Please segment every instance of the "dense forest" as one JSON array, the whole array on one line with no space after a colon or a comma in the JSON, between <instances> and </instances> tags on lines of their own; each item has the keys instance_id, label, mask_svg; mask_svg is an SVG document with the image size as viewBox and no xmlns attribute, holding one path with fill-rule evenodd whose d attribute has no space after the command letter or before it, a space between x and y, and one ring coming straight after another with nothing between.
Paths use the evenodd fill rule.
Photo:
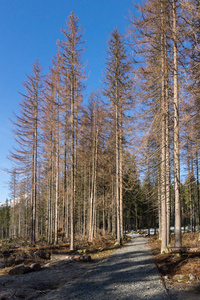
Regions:
<instances>
[{"instance_id":1,"label":"dense forest","mask_svg":"<svg viewBox=\"0 0 200 300\"><path fill-rule=\"evenodd\" d=\"M50 244L56 244L60 241L70 240L70 249L74 250L74 241L84 235L91 242L97 233L111 233L120 243L126 230L142 228L158 228L162 242L161 251L165 250L170 243L170 226L174 226L175 246L181 246L181 226L200 231L200 191L199 182L200 108L200 0L149 0L136 7L138 15L130 14L129 19L130 23L125 36L116 27L110 34L108 40L103 83L99 89L94 91L85 100L87 80L87 75L84 70L83 53L85 49L84 35L77 16L71 13L62 29L63 39L57 42L58 50L53 58L48 74L44 75L38 60L34 63L32 72L23 83L23 91L19 114L13 117L13 131L15 138L15 144L9 155L12 165L9 184L11 196L0 209L0 238L11 238L22 237L33 242L42 237Z\"/></svg>"}]
</instances>

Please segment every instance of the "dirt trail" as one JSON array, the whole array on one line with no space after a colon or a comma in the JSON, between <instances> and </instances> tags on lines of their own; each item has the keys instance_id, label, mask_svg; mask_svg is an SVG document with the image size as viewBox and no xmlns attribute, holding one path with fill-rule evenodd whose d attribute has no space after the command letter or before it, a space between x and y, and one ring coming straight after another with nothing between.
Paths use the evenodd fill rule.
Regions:
<instances>
[{"instance_id":1,"label":"dirt trail","mask_svg":"<svg viewBox=\"0 0 200 300\"><path fill-rule=\"evenodd\" d=\"M199 299L199 292L189 291L177 291L169 288L170 297L154 263L150 248L147 245L147 239L139 236L135 236L132 240L120 249L111 254L110 256L102 261L94 261L90 263L76 262L66 259L66 255L55 255L54 260L48 263L41 271L20 275L4 275L0 276L0 299L40 299L51 300L56 299L109 300L107 299L124 300L132 299L137 300L141 299L156 300L165 300L169 299L174 300L194 300Z\"/></svg>"},{"instance_id":2,"label":"dirt trail","mask_svg":"<svg viewBox=\"0 0 200 300\"><path fill-rule=\"evenodd\" d=\"M73 280L60 288L45 295L33 299L49 299L47 300L56 299L100 299L104 300L117 299L135 299L161 300L170 299L158 274L157 269L153 261L150 249L146 245L146 239L142 237L136 237L123 247L115 252L105 261L94 268L87 270L87 273L73 282Z\"/></svg>"}]
</instances>

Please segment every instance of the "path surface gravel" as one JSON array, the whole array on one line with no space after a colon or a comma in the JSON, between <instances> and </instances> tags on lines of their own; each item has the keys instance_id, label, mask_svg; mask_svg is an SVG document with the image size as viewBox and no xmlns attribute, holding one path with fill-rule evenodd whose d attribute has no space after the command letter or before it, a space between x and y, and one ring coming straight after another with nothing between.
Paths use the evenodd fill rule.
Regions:
<instances>
[{"instance_id":1,"label":"path surface gravel","mask_svg":"<svg viewBox=\"0 0 200 300\"><path fill-rule=\"evenodd\" d=\"M79 278L73 282L69 283L58 290L53 291L42 297L40 295L40 299L52 300L55 299L69 299L92 300L90 299L99 300L125 300L132 299L137 300L141 299L156 300L169 300L169 297L162 282L152 258L151 250L146 244L146 240L144 237L136 236L128 243L123 247L112 254L108 259L89 271L83 277Z\"/></svg>"}]
</instances>

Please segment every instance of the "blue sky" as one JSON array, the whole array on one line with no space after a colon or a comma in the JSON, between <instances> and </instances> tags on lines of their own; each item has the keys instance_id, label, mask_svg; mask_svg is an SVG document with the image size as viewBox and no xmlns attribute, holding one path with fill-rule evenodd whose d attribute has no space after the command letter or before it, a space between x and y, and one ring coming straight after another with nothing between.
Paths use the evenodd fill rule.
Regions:
<instances>
[{"instance_id":1,"label":"blue sky","mask_svg":"<svg viewBox=\"0 0 200 300\"><path fill-rule=\"evenodd\" d=\"M56 41L63 38L60 29L65 26L65 21L72 10L79 18L79 22L82 28L85 32L86 48L83 59L87 63L86 74L88 74L87 87L87 93L101 85L101 81L104 68L105 54L107 47L106 42L111 31L117 26L120 31L124 34L129 23L127 19L129 15L129 9L133 11L132 0L31 0L0 0L0 37L1 41L0 52L0 150L0 202L4 202L9 196L9 191L7 183L9 177L2 169L9 167L9 162L7 159L8 153L14 143L12 132L12 126L9 119L12 119L13 112L17 113L21 97L17 91L23 91L22 85L22 81L26 78L26 74L31 74L32 66L37 57L40 64L43 68L43 74L46 74L51 63L52 57L56 53L57 49Z\"/></svg>"}]
</instances>

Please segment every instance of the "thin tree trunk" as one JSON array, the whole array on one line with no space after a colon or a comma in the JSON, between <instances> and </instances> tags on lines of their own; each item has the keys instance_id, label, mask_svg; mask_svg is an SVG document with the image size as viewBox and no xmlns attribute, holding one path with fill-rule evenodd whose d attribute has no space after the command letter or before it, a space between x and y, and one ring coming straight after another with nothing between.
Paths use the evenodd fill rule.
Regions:
<instances>
[{"instance_id":1,"label":"thin tree trunk","mask_svg":"<svg viewBox=\"0 0 200 300\"><path fill-rule=\"evenodd\" d=\"M116 236L116 203L115 198L116 200L115 196L114 181L113 177L111 174L112 182L112 234L115 238Z\"/></svg>"},{"instance_id":2,"label":"thin tree trunk","mask_svg":"<svg viewBox=\"0 0 200 300\"><path fill-rule=\"evenodd\" d=\"M33 148L32 165L33 163L32 170L32 220L31 237L31 241L35 242L36 238L36 216L37 192L37 156L38 138L37 134L38 128L37 129L38 115L38 102L37 98L35 99L36 103L34 103L34 114L35 120L34 129L33 144Z\"/></svg>"},{"instance_id":3,"label":"thin tree trunk","mask_svg":"<svg viewBox=\"0 0 200 300\"><path fill-rule=\"evenodd\" d=\"M87 235L86 234L86 181L87 183L86 178L86 163L84 163L84 182L83 189L84 187L83 198L83 202L84 200L83 207L83 236Z\"/></svg>"},{"instance_id":4,"label":"thin tree trunk","mask_svg":"<svg viewBox=\"0 0 200 300\"><path fill-rule=\"evenodd\" d=\"M178 68L177 47L177 21L176 4L176 0L173 0L173 38L174 60L174 179L175 201L175 247L181 247L182 243L181 238L181 217L180 196L180 191L179 193L180 185L180 175L179 154L179 110L178 89Z\"/></svg>"},{"instance_id":5,"label":"thin tree trunk","mask_svg":"<svg viewBox=\"0 0 200 300\"><path fill-rule=\"evenodd\" d=\"M161 112L162 116L161 127L161 214L162 230L161 239L162 237L161 244L161 253L166 250L167 246L167 224L166 203L166 114L165 83L165 53L164 30L164 23L163 10L164 12L163 6L163 2L161 2L161 27L162 31L161 38Z\"/></svg>"},{"instance_id":6,"label":"thin tree trunk","mask_svg":"<svg viewBox=\"0 0 200 300\"><path fill-rule=\"evenodd\" d=\"M71 193L70 212L70 224L71 226L70 231L70 250L73 251L74 249L74 214L75 194L75 138L74 113L74 83L73 81L71 88Z\"/></svg>"},{"instance_id":7,"label":"thin tree trunk","mask_svg":"<svg viewBox=\"0 0 200 300\"><path fill-rule=\"evenodd\" d=\"M159 238L161 241L162 235L162 228L161 213L161 187L160 180L161 182L160 178L160 174L158 174L158 210L159 226Z\"/></svg>"},{"instance_id":8,"label":"thin tree trunk","mask_svg":"<svg viewBox=\"0 0 200 300\"><path fill-rule=\"evenodd\" d=\"M120 100L120 105L119 122L119 199L120 217L120 238L124 239L123 238L123 154L122 139L123 135L122 118L122 107L121 98Z\"/></svg>"},{"instance_id":9,"label":"thin tree trunk","mask_svg":"<svg viewBox=\"0 0 200 300\"><path fill-rule=\"evenodd\" d=\"M92 183L90 198L90 204L89 221L89 242L92 242L94 235L94 218L93 220L94 215L93 212L94 208L93 210L94 202L94 171L92 171L92 181L91 185ZM92 159L94 160L94 158ZM94 161L93 162L94 165Z\"/></svg>"},{"instance_id":10,"label":"thin tree trunk","mask_svg":"<svg viewBox=\"0 0 200 300\"><path fill-rule=\"evenodd\" d=\"M103 203L102 207L103 205L102 210L102 216L103 230L103 235L105 235L106 229L105 214L105 188L104 186L103 198L103 202L102 205Z\"/></svg>"},{"instance_id":11,"label":"thin tree trunk","mask_svg":"<svg viewBox=\"0 0 200 300\"><path fill-rule=\"evenodd\" d=\"M60 131L59 122L59 95L57 94L56 112L56 122L55 126L56 126L55 132L56 136L55 135L56 146L55 144L56 158L55 156L56 163L55 167L56 171L56 191L55 200L55 238L54 243L57 244L58 242L58 210L59 192L59 145L59 133L60 135L59 129Z\"/></svg>"},{"instance_id":12,"label":"thin tree trunk","mask_svg":"<svg viewBox=\"0 0 200 300\"><path fill-rule=\"evenodd\" d=\"M95 194L94 196L95 190L95 146L96 142L95 140L96 136L95 131L95 113L94 102L93 105L93 113L92 132L92 167L91 182L91 186L90 203L89 222L89 241L92 242L94 235L94 210L95 210L94 206L94 202Z\"/></svg>"},{"instance_id":13,"label":"thin tree trunk","mask_svg":"<svg viewBox=\"0 0 200 300\"><path fill-rule=\"evenodd\" d=\"M66 125L65 123L64 134L64 167L63 184L63 227L63 239L65 234L65 236L67 236L66 231L66 210L68 210L66 203L67 191L67 130ZM67 121L67 117L65 113L65 118ZM68 220L67 221L68 223Z\"/></svg>"},{"instance_id":14,"label":"thin tree trunk","mask_svg":"<svg viewBox=\"0 0 200 300\"><path fill-rule=\"evenodd\" d=\"M135 222L136 232L138 229L138 212L137 203L135 203Z\"/></svg>"},{"instance_id":15,"label":"thin tree trunk","mask_svg":"<svg viewBox=\"0 0 200 300\"><path fill-rule=\"evenodd\" d=\"M198 149L196 152L196 177L197 181L196 185L197 191L197 214L198 212L197 221L197 229L200 235L200 196L199 181L199 171L198 156Z\"/></svg>"},{"instance_id":16,"label":"thin tree trunk","mask_svg":"<svg viewBox=\"0 0 200 300\"><path fill-rule=\"evenodd\" d=\"M116 188L115 186L116 192L115 191L116 201L116 208L117 214L116 212L117 224L117 239L119 243L120 241L120 209L119 192L119 131L118 108L118 96L116 96L115 111L115 142L116 164ZM116 89L117 91L117 88Z\"/></svg>"},{"instance_id":17,"label":"thin tree trunk","mask_svg":"<svg viewBox=\"0 0 200 300\"><path fill-rule=\"evenodd\" d=\"M171 209L171 205L170 186L170 152L169 133L169 95L168 86L169 82L168 77L168 66L167 47L167 41L166 32L164 35L164 42L165 70L165 94L166 114L166 120L165 118L166 123L165 128L166 126L166 211L167 217L166 215L167 221L166 219L167 231L167 247L170 243L170 229Z\"/></svg>"}]
</instances>

